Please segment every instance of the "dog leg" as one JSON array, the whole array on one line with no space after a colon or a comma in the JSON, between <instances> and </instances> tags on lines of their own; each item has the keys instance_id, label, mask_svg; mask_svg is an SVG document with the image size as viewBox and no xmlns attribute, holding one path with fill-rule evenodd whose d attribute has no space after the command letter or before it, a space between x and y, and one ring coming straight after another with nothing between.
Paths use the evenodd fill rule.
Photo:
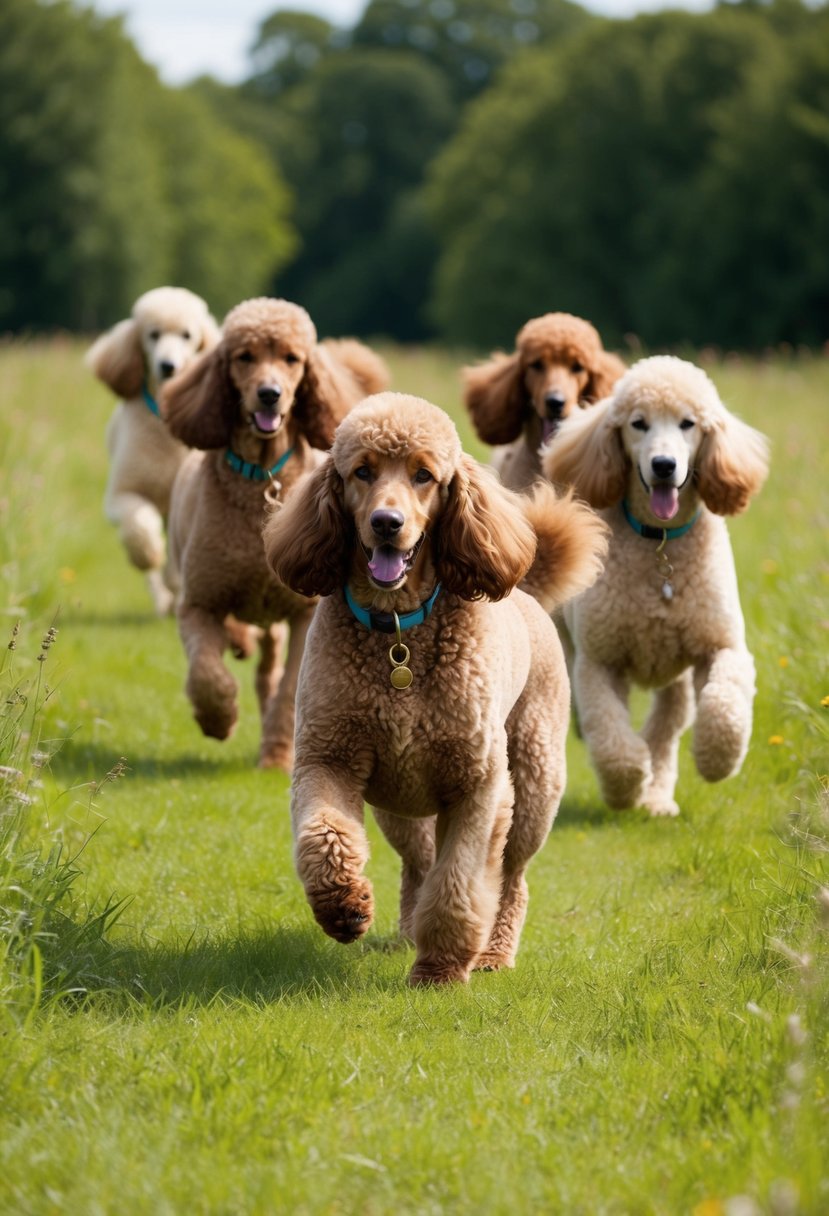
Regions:
<instances>
[{"instance_id":1,"label":"dog leg","mask_svg":"<svg viewBox=\"0 0 829 1216\"><path fill-rule=\"evenodd\" d=\"M165 559L164 523L160 513L150 501L135 493L112 494L107 492L104 505L105 513L110 522L118 526L120 539L132 564L139 570L146 572L148 585L158 616L166 615L172 610L173 594L165 584L161 572Z\"/></svg>"},{"instance_id":2,"label":"dog leg","mask_svg":"<svg viewBox=\"0 0 829 1216\"><path fill-rule=\"evenodd\" d=\"M627 704L628 686L626 681L608 669L590 660L583 654L577 654L574 670L574 685L582 732L599 779L603 797L610 808L623 809L640 805L645 787L653 777L649 746L632 728Z\"/></svg>"},{"instance_id":3,"label":"dog leg","mask_svg":"<svg viewBox=\"0 0 829 1216\"><path fill-rule=\"evenodd\" d=\"M407 819L376 807L373 810L377 822L387 840L401 857L400 932L403 937L414 940L414 921L415 909L420 889L435 860L435 818Z\"/></svg>"},{"instance_id":4,"label":"dog leg","mask_svg":"<svg viewBox=\"0 0 829 1216\"><path fill-rule=\"evenodd\" d=\"M472 968L489 939L498 909L501 886L503 853L511 816L512 792L506 771L497 774L473 797L450 810L439 812L437 819L437 860L423 882L415 910L414 929L417 956L408 982L414 986L467 981Z\"/></svg>"},{"instance_id":5,"label":"dog leg","mask_svg":"<svg viewBox=\"0 0 829 1216\"><path fill-rule=\"evenodd\" d=\"M746 651L723 649L695 669L694 682L697 695L697 718L694 735L694 753L697 769L706 781L717 782L735 774L740 769L749 744L752 724L752 709L755 690L755 670L752 656Z\"/></svg>"},{"instance_id":6,"label":"dog leg","mask_svg":"<svg viewBox=\"0 0 829 1216\"><path fill-rule=\"evenodd\" d=\"M288 630L280 623L272 625L266 630L259 631L260 658L256 668L255 681L255 688L261 716L264 721L269 703L275 693L284 672L282 657ZM227 620L225 626L227 630Z\"/></svg>"},{"instance_id":7,"label":"dog leg","mask_svg":"<svg viewBox=\"0 0 829 1216\"><path fill-rule=\"evenodd\" d=\"M680 736L694 719L694 703L690 668L678 680L655 693L652 707L641 733L651 752L653 775L642 797L642 805L653 816L675 816L679 814L679 807L674 798L677 775Z\"/></svg>"},{"instance_id":8,"label":"dog leg","mask_svg":"<svg viewBox=\"0 0 829 1216\"><path fill-rule=\"evenodd\" d=\"M350 776L321 765L304 765L294 776L291 810L295 842L295 864L315 918L327 935L344 944L352 943L365 933L372 922L374 909L371 883L361 875L369 854L368 842L364 828L362 791L356 787Z\"/></svg>"},{"instance_id":9,"label":"dog leg","mask_svg":"<svg viewBox=\"0 0 829 1216\"><path fill-rule=\"evenodd\" d=\"M299 672L307 631L313 615L313 607L301 611L289 620L290 633L284 670L275 693L267 703L262 722L263 735L260 751L259 766L263 768L279 767L290 773L293 764L294 748L295 700Z\"/></svg>"},{"instance_id":10,"label":"dog leg","mask_svg":"<svg viewBox=\"0 0 829 1216\"><path fill-rule=\"evenodd\" d=\"M205 735L222 740L230 735L238 719L237 684L221 661L227 639L223 621L196 607L184 604L179 606L178 616L179 630L189 662L186 690L192 705L195 718Z\"/></svg>"}]
</instances>

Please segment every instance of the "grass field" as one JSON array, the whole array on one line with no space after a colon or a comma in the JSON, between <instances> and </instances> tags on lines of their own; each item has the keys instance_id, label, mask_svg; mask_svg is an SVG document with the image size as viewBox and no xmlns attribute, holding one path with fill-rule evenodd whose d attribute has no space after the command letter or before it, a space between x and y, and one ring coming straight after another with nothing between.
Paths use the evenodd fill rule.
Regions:
<instances>
[{"instance_id":1,"label":"grass field","mask_svg":"<svg viewBox=\"0 0 829 1216\"><path fill-rule=\"evenodd\" d=\"M384 1213L642 1213L741 1216L829 1213L829 905L821 904L829 842L829 451L826 441L829 360L722 361L709 368L729 405L773 440L772 476L758 501L730 527L759 683L752 748L740 776L716 787L703 784L683 747L678 821L604 810L581 743L571 739L569 781L558 823L530 872L530 910L517 967L449 991L410 991L404 983L413 952L395 939L397 861L371 825L378 920L364 942L347 948L328 940L313 922L292 867L286 777L254 768L258 734L249 667L236 665L245 692L239 730L225 745L201 738L183 692L184 662L173 620L154 620L141 577L129 568L100 509L106 470L102 436L112 401L82 368L78 344L0 347L0 686L4 695L0 763L21 767L35 801L20 807L0 839L0 1212L25 1214ZM457 359L438 351L388 351L397 387L426 395L458 417L468 448L483 456L458 414ZM45 652L40 641L53 624L60 632ZM4 650L19 619L15 650Z\"/></svg>"}]
</instances>

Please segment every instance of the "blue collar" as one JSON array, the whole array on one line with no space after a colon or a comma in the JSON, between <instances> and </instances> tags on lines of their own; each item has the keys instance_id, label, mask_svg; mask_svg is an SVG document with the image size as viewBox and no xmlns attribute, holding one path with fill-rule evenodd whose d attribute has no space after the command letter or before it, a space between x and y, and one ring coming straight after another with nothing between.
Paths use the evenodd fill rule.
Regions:
<instances>
[{"instance_id":1,"label":"blue collar","mask_svg":"<svg viewBox=\"0 0 829 1216\"><path fill-rule=\"evenodd\" d=\"M698 519L700 514L699 509L695 514L686 524L673 528L661 528L642 523L633 516L628 505L627 500L623 500L622 506L627 521L636 533L648 539L659 540L663 542L680 537L687 533Z\"/></svg>"},{"instance_id":2,"label":"blue collar","mask_svg":"<svg viewBox=\"0 0 829 1216\"><path fill-rule=\"evenodd\" d=\"M294 452L294 448L290 447L275 464L268 469L256 464L245 461L230 449L226 450L224 455L225 461L233 470L249 480L264 482L270 480L282 469Z\"/></svg>"},{"instance_id":3,"label":"blue collar","mask_svg":"<svg viewBox=\"0 0 829 1216\"><path fill-rule=\"evenodd\" d=\"M160 409L158 403L150 393L146 383L143 381L141 389L143 399L147 407L156 417L160 417Z\"/></svg>"},{"instance_id":4,"label":"blue collar","mask_svg":"<svg viewBox=\"0 0 829 1216\"><path fill-rule=\"evenodd\" d=\"M430 596L418 609L400 616L392 612L375 612L366 610L356 603L347 584L343 589L347 605L358 622L368 629L390 634L396 632L395 617L402 632L424 622L430 614L441 589L439 582Z\"/></svg>"}]
</instances>

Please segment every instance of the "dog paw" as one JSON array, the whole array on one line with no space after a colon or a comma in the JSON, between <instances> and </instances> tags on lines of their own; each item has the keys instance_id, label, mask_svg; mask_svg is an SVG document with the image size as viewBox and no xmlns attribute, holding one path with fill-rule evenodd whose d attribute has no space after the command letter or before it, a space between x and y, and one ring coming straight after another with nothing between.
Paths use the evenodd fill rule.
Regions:
<instances>
[{"instance_id":1,"label":"dog paw","mask_svg":"<svg viewBox=\"0 0 829 1216\"><path fill-rule=\"evenodd\" d=\"M491 972L499 971L505 969L510 969L514 967L514 958L509 956L505 953L487 950L478 956L474 965L474 970L478 971Z\"/></svg>"},{"instance_id":2,"label":"dog paw","mask_svg":"<svg viewBox=\"0 0 829 1216\"><path fill-rule=\"evenodd\" d=\"M680 814L680 810L679 806L675 800L665 795L646 795L641 802L642 808L646 810L651 817L675 817Z\"/></svg>"},{"instance_id":3,"label":"dog paw","mask_svg":"<svg viewBox=\"0 0 829 1216\"><path fill-rule=\"evenodd\" d=\"M205 736L222 741L230 737L238 719L238 710L235 706L228 710L222 710L217 707L201 708L194 710L194 716L196 721Z\"/></svg>"},{"instance_id":4,"label":"dog paw","mask_svg":"<svg viewBox=\"0 0 829 1216\"><path fill-rule=\"evenodd\" d=\"M416 961L410 972L408 979L409 985L413 987L425 987L457 983L467 983L469 976L469 968L456 963L441 963L424 960Z\"/></svg>"},{"instance_id":5,"label":"dog paw","mask_svg":"<svg viewBox=\"0 0 829 1216\"><path fill-rule=\"evenodd\" d=\"M337 886L315 894L310 899L315 918L326 934L343 944L349 944L365 934L372 922L374 913L373 895L370 882L363 878L357 878L341 886Z\"/></svg>"},{"instance_id":6,"label":"dog paw","mask_svg":"<svg viewBox=\"0 0 829 1216\"><path fill-rule=\"evenodd\" d=\"M277 768L289 775L292 773L294 756L292 748L275 748L266 750L262 748L258 762L259 769L270 769Z\"/></svg>"}]
</instances>

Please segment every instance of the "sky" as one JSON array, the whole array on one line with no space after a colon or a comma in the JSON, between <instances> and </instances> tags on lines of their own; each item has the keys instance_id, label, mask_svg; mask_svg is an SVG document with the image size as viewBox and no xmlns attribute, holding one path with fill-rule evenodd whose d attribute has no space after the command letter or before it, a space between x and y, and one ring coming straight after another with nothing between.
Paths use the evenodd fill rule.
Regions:
<instances>
[{"instance_id":1,"label":"sky","mask_svg":"<svg viewBox=\"0 0 829 1216\"><path fill-rule=\"evenodd\" d=\"M86 5L105 15L126 14L126 27L145 59L157 67L163 79L171 84L180 84L201 74L209 74L228 83L238 82L248 74L248 51L260 22L279 8L301 9L316 13L337 25L348 27L355 23L368 0L207 0L85 0ZM611 16L628 16L633 13L668 7L665 0L581 0L585 8ZM670 7L702 10L711 7L710 0L671 0Z\"/></svg>"}]
</instances>

